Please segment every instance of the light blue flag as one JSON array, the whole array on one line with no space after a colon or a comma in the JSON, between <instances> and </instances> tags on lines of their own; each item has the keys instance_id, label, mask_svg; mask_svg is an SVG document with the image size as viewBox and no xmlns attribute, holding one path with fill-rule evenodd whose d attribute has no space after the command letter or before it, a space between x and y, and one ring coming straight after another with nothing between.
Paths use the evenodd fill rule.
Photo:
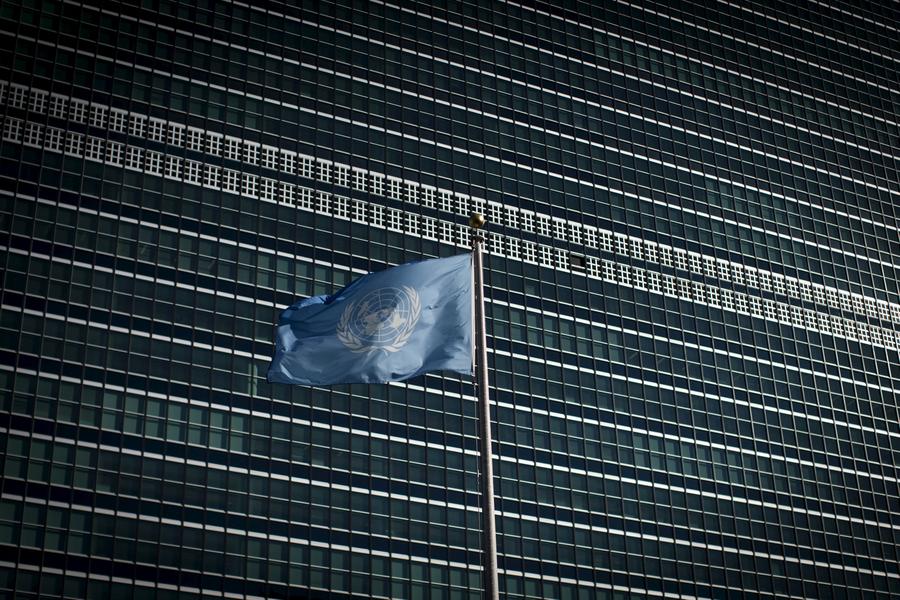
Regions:
<instances>
[{"instance_id":1,"label":"light blue flag","mask_svg":"<svg viewBox=\"0 0 900 600\"><path fill-rule=\"evenodd\" d=\"M282 312L277 330L276 353L268 372L268 381L310 385L329 385L341 383L373 383L404 380L430 371L445 370L468 374L473 373L473 304L472 255L466 254L445 258L409 263L361 277L334 295L313 297L299 301Z\"/></svg>"}]
</instances>

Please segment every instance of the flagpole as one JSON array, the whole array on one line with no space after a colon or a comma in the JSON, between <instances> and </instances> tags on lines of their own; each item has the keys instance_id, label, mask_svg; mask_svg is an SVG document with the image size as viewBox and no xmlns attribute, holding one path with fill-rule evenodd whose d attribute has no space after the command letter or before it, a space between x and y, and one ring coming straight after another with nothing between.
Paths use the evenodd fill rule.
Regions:
<instances>
[{"instance_id":1,"label":"flagpole","mask_svg":"<svg viewBox=\"0 0 900 600\"><path fill-rule=\"evenodd\" d=\"M478 400L481 483L482 541L482 553L484 600L499 600L499 592L497 566L496 530L494 502L491 424L489 398L486 334L486 322L484 306L483 275L483 260L482 249L485 237L479 232L487 222L483 214L473 213L468 224L472 227L472 244L474 264L475 299L475 347Z\"/></svg>"}]
</instances>

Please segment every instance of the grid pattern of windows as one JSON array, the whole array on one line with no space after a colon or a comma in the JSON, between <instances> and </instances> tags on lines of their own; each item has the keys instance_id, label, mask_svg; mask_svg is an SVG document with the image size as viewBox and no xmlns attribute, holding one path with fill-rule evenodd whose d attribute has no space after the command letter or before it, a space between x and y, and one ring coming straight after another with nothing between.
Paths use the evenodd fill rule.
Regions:
<instances>
[{"instance_id":1,"label":"grid pattern of windows","mask_svg":"<svg viewBox=\"0 0 900 600\"><path fill-rule=\"evenodd\" d=\"M501 591L504 599L585 598L899 598L900 320L896 80L896 11L888 5L619 2L370 3L330 0L259 7L241 3L32 3L9 0L0 10L6 42L0 50L0 518L0 595L21 598L180 598L300 597L477 600L481 592L476 416L471 381L439 373L392 385L295 388L265 381L277 312L300 297L333 292L361 274L402 262L457 253L470 246L469 212L487 215L487 300Z\"/></svg>"}]
</instances>

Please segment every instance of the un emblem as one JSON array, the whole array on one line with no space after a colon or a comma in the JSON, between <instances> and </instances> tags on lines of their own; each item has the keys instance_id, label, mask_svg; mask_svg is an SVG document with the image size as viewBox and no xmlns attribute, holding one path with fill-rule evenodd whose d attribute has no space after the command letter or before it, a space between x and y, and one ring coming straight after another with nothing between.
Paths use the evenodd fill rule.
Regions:
<instances>
[{"instance_id":1,"label":"un emblem","mask_svg":"<svg viewBox=\"0 0 900 600\"><path fill-rule=\"evenodd\" d=\"M406 344L420 317L421 305L417 292L412 287L404 286L399 288L388 287L372 291L358 301L350 303L343 313L336 330L337 336L342 343L354 352L371 352L379 350L392 353L398 351Z\"/></svg>"}]
</instances>

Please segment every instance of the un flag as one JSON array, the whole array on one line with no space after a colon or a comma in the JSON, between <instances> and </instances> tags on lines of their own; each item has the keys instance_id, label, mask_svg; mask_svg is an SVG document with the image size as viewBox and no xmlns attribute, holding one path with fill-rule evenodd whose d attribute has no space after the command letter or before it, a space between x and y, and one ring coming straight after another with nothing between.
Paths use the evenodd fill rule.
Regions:
<instances>
[{"instance_id":1,"label":"un flag","mask_svg":"<svg viewBox=\"0 0 900 600\"><path fill-rule=\"evenodd\" d=\"M431 371L445 370L468 374L473 373L473 304L472 255L466 254L452 257L409 263L361 277L334 295L312 297L299 301L282 312L277 329L276 352L268 372L268 381L308 385L329 385L341 383L372 383L404 380Z\"/></svg>"}]
</instances>

